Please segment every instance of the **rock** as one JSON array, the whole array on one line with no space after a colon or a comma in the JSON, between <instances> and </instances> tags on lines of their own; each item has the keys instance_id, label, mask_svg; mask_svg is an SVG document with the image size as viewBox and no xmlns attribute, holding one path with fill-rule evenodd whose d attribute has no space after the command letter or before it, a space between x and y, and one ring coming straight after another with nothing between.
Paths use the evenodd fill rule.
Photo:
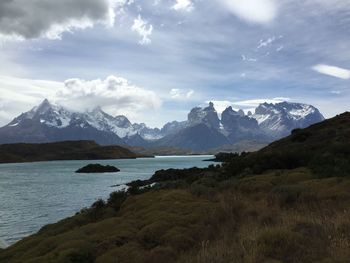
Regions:
<instances>
[{"instance_id":1,"label":"rock","mask_svg":"<svg viewBox=\"0 0 350 263\"><path fill-rule=\"evenodd\" d=\"M76 173L113 173L121 171L116 167L108 165L104 166L105 165L95 164L90 164L88 165L83 167L77 170Z\"/></svg>"}]
</instances>

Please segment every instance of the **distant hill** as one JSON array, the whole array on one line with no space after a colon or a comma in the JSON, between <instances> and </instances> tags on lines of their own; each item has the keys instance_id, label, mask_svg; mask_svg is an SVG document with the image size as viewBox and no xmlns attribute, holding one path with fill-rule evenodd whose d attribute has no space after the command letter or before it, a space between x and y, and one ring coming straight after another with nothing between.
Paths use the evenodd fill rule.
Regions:
<instances>
[{"instance_id":1,"label":"distant hill","mask_svg":"<svg viewBox=\"0 0 350 263\"><path fill-rule=\"evenodd\" d=\"M127 149L119 146L101 146L92 141L65 141L63 142L36 144L27 144L23 143L17 144L6 144L0 145L0 163L9 163L32 162L41 161L64 160L87 160L110 159L116 159L135 158L141 156Z\"/></svg>"}]
</instances>

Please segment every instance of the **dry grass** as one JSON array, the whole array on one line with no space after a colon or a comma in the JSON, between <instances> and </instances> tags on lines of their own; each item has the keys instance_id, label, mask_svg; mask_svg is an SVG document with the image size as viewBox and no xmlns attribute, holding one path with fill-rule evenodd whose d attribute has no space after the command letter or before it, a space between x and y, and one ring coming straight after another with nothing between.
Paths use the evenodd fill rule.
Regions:
<instances>
[{"instance_id":1,"label":"dry grass","mask_svg":"<svg viewBox=\"0 0 350 263\"><path fill-rule=\"evenodd\" d=\"M236 262L248 263L269 262L350 262L350 205L344 197L342 189L349 184L350 179L335 180L330 184L329 179L319 179L315 181L307 170L299 170L276 173L272 171L258 178L247 178L242 181L239 187L234 188L220 194L220 203L225 213L225 217L230 219L220 224L220 233L215 240L202 242L200 249L183 255L177 262L215 263ZM302 185L304 190L294 202L285 204L281 202L281 196L273 190L276 185L277 180L279 186L290 183ZM328 185L332 185L333 196L329 196ZM248 185L253 186L250 190ZM288 199L282 198L283 202ZM278 179L274 178L277 174Z\"/></svg>"},{"instance_id":2,"label":"dry grass","mask_svg":"<svg viewBox=\"0 0 350 263\"><path fill-rule=\"evenodd\" d=\"M307 262L350 262L350 205L349 190L350 178L315 178L308 169L301 169L281 171L269 171L261 175L253 176L217 183L209 178L199 180L182 189L152 190L142 194L125 197L114 194L110 199L110 206L103 205L56 224L46 227L37 234L24 240L4 251L0 252L0 262L36 262L77 262L82 263L97 262L101 263L116 262L146 263L150 262L213 263L241 263L280 262L292 263Z\"/></svg>"}]
</instances>

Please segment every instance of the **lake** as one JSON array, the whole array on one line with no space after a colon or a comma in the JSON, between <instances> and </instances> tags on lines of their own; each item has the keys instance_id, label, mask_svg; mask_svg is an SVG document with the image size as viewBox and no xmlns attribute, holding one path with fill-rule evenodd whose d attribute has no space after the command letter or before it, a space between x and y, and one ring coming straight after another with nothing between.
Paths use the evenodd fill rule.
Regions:
<instances>
[{"instance_id":1,"label":"lake","mask_svg":"<svg viewBox=\"0 0 350 263\"><path fill-rule=\"evenodd\" d=\"M44 225L56 222L66 217L73 215L84 207L88 207L99 198L107 199L111 192L118 190L114 185L122 184L139 179L148 179L156 170L174 168L206 167L212 162L203 162L213 156L159 156L155 158L145 158L122 160L80 161L59 161L15 164L0 164L0 242L4 241L8 244L12 244L24 237L36 232ZM120 169L120 173L106 174L76 174L75 171L89 163L97 163L113 165Z\"/></svg>"}]
</instances>

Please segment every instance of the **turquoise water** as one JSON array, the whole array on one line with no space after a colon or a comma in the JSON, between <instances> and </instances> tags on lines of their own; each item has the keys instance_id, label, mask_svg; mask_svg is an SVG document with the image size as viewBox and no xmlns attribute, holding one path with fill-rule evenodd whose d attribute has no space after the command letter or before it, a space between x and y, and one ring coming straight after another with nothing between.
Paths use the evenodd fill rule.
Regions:
<instances>
[{"instance_id":1,"label":"turquoise water","mask_svg":"<svg viewBox=\"0 0 350 263\"><path fill-rule=\"evenodd\" d=\"M176 168L205 167L212 163L202 161L212 156L174 156L170 157L145 158L125 160L79 161L61 161L15 164L0 164L0 241L4 241L8 244L12 244L24 237L36 232L45 225L73 215L84 207L90 206L93 202L100 198L106 199L112 191L118 190L112 185L123 184L138 179L147 179L156 171L161 169ZM119 168L122 172L110 174L77 174L73 172L89 163L97 163L114 165Z\"/></svg>"}]
</instances>

